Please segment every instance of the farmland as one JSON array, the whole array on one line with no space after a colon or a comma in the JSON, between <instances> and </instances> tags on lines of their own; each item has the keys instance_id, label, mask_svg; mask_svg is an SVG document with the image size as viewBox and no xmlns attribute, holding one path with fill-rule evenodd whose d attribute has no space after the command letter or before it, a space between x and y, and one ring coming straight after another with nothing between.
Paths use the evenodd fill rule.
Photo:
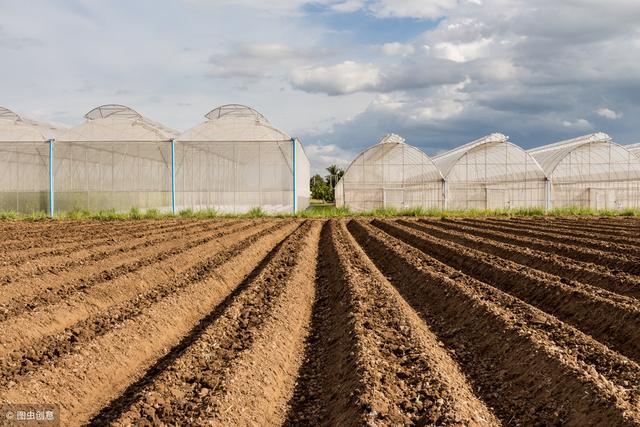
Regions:
<instances>
[{"instance_id":1,"label":"farmland","mask_svg":"<svg viewBox=\"0 0 640 427\"><path fill-rule=\"evenodd\" d=\"M636 218L513 217L433 218L356 218L167 219L128 221L0 221L0 403L59 403L64 424L287 425L640 425L640 221Z\"/></svg>"}]
</instances>

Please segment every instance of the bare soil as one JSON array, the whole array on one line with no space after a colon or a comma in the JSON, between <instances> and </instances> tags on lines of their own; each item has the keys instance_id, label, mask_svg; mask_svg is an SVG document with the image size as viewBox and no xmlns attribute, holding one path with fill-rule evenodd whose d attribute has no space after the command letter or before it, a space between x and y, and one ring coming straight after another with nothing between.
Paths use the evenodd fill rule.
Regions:
<instances>
[{"instance_id":1,"label":"bare soil","mask_svg":"<svg viewBox=\"0 0 640 427\"><path fill-rule=\"evenodd\" d=\"M60 404L62 425L264 425L268 426L529 425L640 425L640 221L632 218L583 218L485 218L289 219L0 222L0 403Z\"/></svg>"}]
</instances>

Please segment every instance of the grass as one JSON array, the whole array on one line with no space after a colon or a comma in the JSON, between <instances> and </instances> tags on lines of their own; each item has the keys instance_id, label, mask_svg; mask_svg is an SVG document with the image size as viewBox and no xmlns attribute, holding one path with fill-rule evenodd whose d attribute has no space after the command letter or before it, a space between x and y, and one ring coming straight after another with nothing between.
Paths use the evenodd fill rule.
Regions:
<instances>
[{"instance_id":1,"label":"grass","mask_svg":"<svg viewBox=\"0 0 640 427\"><path fill-rule=\"evenodd\" d=\"M324 206L320 205L295 214L285 213L267 213L259 207L252 208L249 212L237 214L221 213L212 209L194 211L190 209L181 210L175 215L170 212L162 212L157 209L150 209L143 211L137 208L133 208L127 212L119 212L112 210L93 212L85 210L75 210L57 214L53 219L70 220L102 220L107 221L126 220L161 219L173 218L182 219L230 218L251 218L272 217L285 218L289 217L308 218L365 217L423 216L444 218L449 217L521 216L619 216L640 217L640 209L608 210L596 210L584 208L568 208L554 209L546 212L541 208L534 208L507 210L450 210L415 208L406 209L380 208L367 211L352 211L347 208L338 208L332 205ZM50 219L46 212L36 212L29 214L22 214L11 211L0 212L0 220L14 220L37 221Z\"/></svg>"}]
</instances>

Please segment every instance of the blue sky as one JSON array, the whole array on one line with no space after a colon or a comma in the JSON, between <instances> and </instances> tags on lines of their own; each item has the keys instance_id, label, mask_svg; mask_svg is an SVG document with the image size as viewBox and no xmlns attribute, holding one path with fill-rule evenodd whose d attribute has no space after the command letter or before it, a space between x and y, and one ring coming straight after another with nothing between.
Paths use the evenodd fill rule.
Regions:
<instances>
[{"instance_id":1,"label":"blue sky","mask_svg":"<svg viewBox=\"0 0 640 427\"><path fill-rule=\"evenodd\" d=\"M154 0L122 1L0 0L0 54L4 60L0 72L0 104L33 118L69 126L80 123L85 112L102 103L127 104L147 116L182 131L202 121L204 113L223 103L250 104L268 117L273 124L302 139L316 172L332 163L345 165L359 152L387 133L396 132L431 156L494 131L508 134L512 141L527 148L601 130L609 133L621 144L640 142L637 122L640 93L640 4L637 0L574 0L569 2L510 0L289 0Z\"/></svg>"}]
</instances>

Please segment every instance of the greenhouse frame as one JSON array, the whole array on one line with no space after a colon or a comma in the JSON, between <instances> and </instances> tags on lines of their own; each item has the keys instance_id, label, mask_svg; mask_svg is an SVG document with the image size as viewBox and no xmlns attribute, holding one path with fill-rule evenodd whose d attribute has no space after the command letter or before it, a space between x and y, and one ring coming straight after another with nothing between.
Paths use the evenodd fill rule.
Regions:
<instances>
[{"instance_id":1,"label":"greenhouse frame","mask_svg":"<svg viewBox=\"0 0 640 427\"><path fill-rule=\"evenodd\" d=\"M47 124L27 119L4 107L0 107L0 211L26 212L47 211L50 204L50 153L52 149L52 140L62 132L60 128Z\"/></svg>"},{"instance_id":2,"label":"greenhouse frame","mask_svg":"<svg viewBox=\"0 0 640 427\"><path fill-rule=\"evenodd\" d=\"M442 182L443 178L433 161L423 152L417 148L407 144L403 138L395 134L387 134L375 145L360 153L347 168L335 188L336 207L345 207L358 211L385 208L407 209L416 207L427 208L442 208L443 204Z\"/></svg>"},{"instance_id":3,"label":"greenhouse frame","mask_svg":"<svg viewBox=\"0 0 640 427\"><path fill-rule=\"evenodd\" d=\"M257 208L270 212L293 212L306 209L310 200L309 177L309 162L301 143L273 127L263 115L248 107L234 104L220 107L207 114L207 121L181 135L184 141L178 139L178 132L143 116L131 108L122 105L108 104L95 108L85 115L85 122L63 132L52 126L24 120L10 110L0 109L0 210L27 213L46 210L50 213L78 210L96 211L105 210L125 211L134 208L176 212L181 209L210 209L222 212L242 213Z\"/></svg>"},{"instance_id":4,"label":"greenhouse frame","mask_svg":"<svg viewBox=\"0 0 640 427\"><path fill-rule=\"evenodd\" d=\"M605 133L599 132L532 149L528 152L538 161L549 179L551 207L556 208L579 207L595 209L619 209L640 207L640 157L636 156L628 149L614 142L612 138Z\"/></svg>"},{"instance_id":5,"label":"greenhouse frame","mask_svg":"<svg viewBox=\"0 0 640 427\"><path fill-rule=\"evenodd\" d=\"M440 170L444 179L445 208L454 210L489 209L543 208L547 205L546 196L546 176L536 160L520 147L508 141L508 137L498 133L494 133L434 157L433 161Z\"/></svg>"},{"instance_id":6,"label":"greenhouse frame","mask_svg":"<svg viewBox=\"0 0 640 427\"><path fill-rule=\"evenodd\" d=\"M246 212L255 207L259 207L266 212L294 212L306 209L310 201L310 163L301 143L284 132L275 128L262 114L247 106L236 104L230 104L216 108L205 115L207 120L180 135L178 139L176 158L177 177L176 184L177 203L179 209L190 208L196 210L212 208L222 212Z\"/></svg>"},{"instance_id":7,"label":"greenhouse frame","mask_svg":"<svg viewBox=\"0 0 640 427\"><path fill-rule=\"evenodd\" d=\"M54 175L55 211L87 210L94 211L113 209L123 211L131 208L168 210L172 207L171 186L172 179L171 160L171 146L177 132L147 118L130 108L122 105L110 104L94 108L85 115L85 122L68 130L54 143Z\"/></svg>"},{"instance_id":8,"label":"greenhouse frame","mask_svg":"<svg viewBox=\"0 0 640 427\"><path fill-rule=\"evenodd\" d=\"M634 154L638 156L640 156L640 143L636 143L636 144L627 145L624 147Z\"/></svg>"}]
</instances>

